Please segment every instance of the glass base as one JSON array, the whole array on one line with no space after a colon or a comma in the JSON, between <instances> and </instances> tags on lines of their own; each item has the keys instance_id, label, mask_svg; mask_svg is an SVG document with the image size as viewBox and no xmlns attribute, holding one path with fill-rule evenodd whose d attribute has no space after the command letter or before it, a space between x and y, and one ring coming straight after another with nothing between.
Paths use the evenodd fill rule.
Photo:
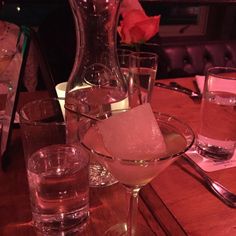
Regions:
<instances>
[{"instance_id":1,"label":"glass base","mask_svg":"<svg viewBox=\"0 0 236 236\"><path fill-rule=\"evenodd\" d=\"M125 223L119 223L121 224L117 224L108 229L105 233L105 236L130 236L127 233L127 224ZM157 235L148 228L142 225L137 225L135 232L133 232L132 236L154 236Z\"/></svg>"},{"instance_id":2,"label":"glass base","mask_svg":"<svg viewBox=\"0 0 236 236\"><path fill-rule=\"evenodd\" d=\"M89 183L90 187L103 187L110 186L114 184L118 183L118 180L114 178L110 172L105 168L102 166L98 164L90 164L89 175Z\"/></svg>"},{"instance_id":3,"label":"glass base","mask_svg":"<svg viewBox=\"0 0 236 236\"><path fill-rule=\"evenodd\" d=\"M33 225L34 225L36 229L37 235L45 235L56 236L73 235L73 233L76 233L76 236L79 232L83 232L83 231L87 226L89 218L89 212L84 212L78 211L80 212L74 212L65 214L47 215L40 214L33 213Z\"/></svg>"}]
</instances>

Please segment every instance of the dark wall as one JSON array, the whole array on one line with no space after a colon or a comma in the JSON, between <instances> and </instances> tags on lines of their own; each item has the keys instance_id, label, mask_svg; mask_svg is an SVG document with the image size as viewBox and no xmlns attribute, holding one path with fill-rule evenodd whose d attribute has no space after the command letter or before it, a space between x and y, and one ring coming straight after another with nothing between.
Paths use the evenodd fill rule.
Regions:
<instances>
[{"instance_id":1,"label":"dark wall","mask_svg":"<svg viewBox=\"0 0 236 236\"><path fill-rule=\"evenodd\" d=\"M8 0L0 13L0 19L4 19L19 25L25 25L37 27L40 39L45 50L47 60L49 61L56 83L67 80L69 76L73 63L75 50L75 40L73 19L68 2L68 0L44 0ZM206 33L201 36L195 36L163 37L158 35L150 41L164 44L173 44L193 41L218 40L227 40L236 39L236 32L235 28L236 22L236 2L232 1L225 3L225 1L190 1L192 0L184 1L159 0L161 1L141 1L141 3L148 14L149 15L156 15L161 14L168 9L176 6L176 2L180 6L198 6L203 5L209 7L209 12ZM17 6L20 7L20 11L17 10Z\"/></svg>"},{"instance_id":2,"label":"dark wall","mask_svg":"<svg viewBox=\"0 0 236 236\"><path fill-rule=\"evenodd\" d=\"M170 0L160 1L140 1L145 10L149 15L156 15L161 14L161 27L165 22L168 16L166 15L170 9L177 6L180 8L192 6L197 7L203 6L208 8L208 14L206 26L206 31L204 35L196 36L185 36L181 35L174 37L162 37L160 34L161 39L161 43L181 42L185 41L187 42L192 41L196 41L203 40L201 41L212 40L231 40L236 39L236 32L235 28L236 20L236 1L213 1L215 0L209 1L182 1Z\"/></svg>"},{"instance_id":3,"label":"dark wall","mask_svg":"<svg viewBox=\"0 0 236 236\"><path fill-rule=\"evenodd\" d=\"M68 2L65 0L48 1L30 0L6 0L4 3L3 7L0 11L0 19L9 21L18 25L21 25L36 26L40 25L43 20L55 11L56 11L64 7L65 2Z\"/></svg>"}]
</instances>

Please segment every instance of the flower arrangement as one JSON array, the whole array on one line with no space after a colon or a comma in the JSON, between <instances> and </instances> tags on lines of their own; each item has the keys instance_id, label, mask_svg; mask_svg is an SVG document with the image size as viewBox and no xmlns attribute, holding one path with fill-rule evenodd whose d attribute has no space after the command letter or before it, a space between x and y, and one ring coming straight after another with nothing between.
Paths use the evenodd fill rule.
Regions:
<instances>
[{"instance_id":1,"label":"flower arrangement","mask_svg":"<svg viewBox=\"0 0 236 236\"><path fill-rule=\"evenodd\" d=\"M123 0L122 4L121 5L120 13L122 17L122 20L121 20L117 30L121 38L121 42L127 44L132 44L143 43L147 41L153 37L153 36L159 32L160 15L151 17L147 16L144 10L138 0Z\"/></svg>"}]
</instances>

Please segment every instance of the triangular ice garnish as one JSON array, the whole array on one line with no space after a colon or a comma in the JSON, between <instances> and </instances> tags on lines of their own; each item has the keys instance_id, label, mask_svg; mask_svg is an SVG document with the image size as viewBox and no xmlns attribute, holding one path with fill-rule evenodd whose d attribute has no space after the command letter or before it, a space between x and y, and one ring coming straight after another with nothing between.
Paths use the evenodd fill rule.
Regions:
<instances>
[{"instance_id":1,"label":"triangular ice garnish","mask_svg":"<svg viewBox=\"0 0 236 236\"><path fill-rule=\"evenodd\" d=\"M166 146L161 132L151 107L149 103L146 103L130 110L125 112L121 112L97 123L98 128L103 140L104 145L110 154L116 158L130 160L149 160L163 155L166 151Z\"/></svg>"}]
</instances>

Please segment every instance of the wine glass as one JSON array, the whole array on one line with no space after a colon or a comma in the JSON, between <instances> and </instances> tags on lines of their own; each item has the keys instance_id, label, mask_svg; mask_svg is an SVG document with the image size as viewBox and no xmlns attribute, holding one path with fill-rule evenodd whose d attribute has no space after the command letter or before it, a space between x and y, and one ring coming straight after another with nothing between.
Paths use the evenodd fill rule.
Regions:
<instances>
[{"instance_id":1,"label":"wine glass","mask_svg":"<svg viewBox=\"0 0 236 236\"><path fill-rule=\"evenodd\" d=\"M129 196L129 209L127 222L115 225L106 231L106 235L126 235L130 236L145 235L150 235L150 231L143 226L138 226L136 223L136 218L138 202L138 194L140 189L163 171L180 156L188 150L192 145L195 139L193 131L188 125L174 117L166 114L158 113L154 113L156 119L166 144L166 150L165 154L158 156L151 155L151 159L144 153L142 153L143 158L134 159L134 157L125 156L122 158L110 155L104 145L101 135L98 130L98 126L99 119L103 119L121 112L125 112L128 110L113 111L105 114L97 120L93 119L83 119L83 120L79 127L78 134L81 144L90 152L111 172L114 177L120 181L126 189Z\"/></svg>"}]
</instances>

